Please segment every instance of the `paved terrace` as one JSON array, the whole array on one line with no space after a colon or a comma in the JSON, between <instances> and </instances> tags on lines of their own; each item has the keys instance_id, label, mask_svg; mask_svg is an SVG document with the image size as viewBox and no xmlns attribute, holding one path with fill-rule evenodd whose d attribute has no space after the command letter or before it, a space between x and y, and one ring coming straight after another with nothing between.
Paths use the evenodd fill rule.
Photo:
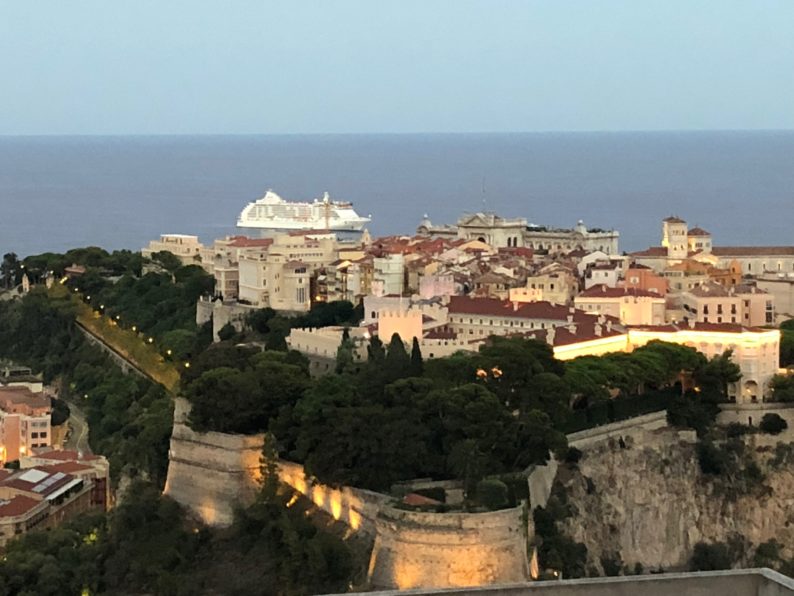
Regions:
<instances>
[{"instance_id":1,"label":"paved terrace","mask_svg":"<svg viewBox=\"0 0 794 596\"><path fill-rule=\"evenodd\" d=\"M794 580L768 569L748 569L721 571L682 573L604 578L594 578L559 581L548 581L477 588L465 588L438 590L422 590L368 592L373 596L574 596L787 596L794 596Z\"/></svg>"}]
</instances>

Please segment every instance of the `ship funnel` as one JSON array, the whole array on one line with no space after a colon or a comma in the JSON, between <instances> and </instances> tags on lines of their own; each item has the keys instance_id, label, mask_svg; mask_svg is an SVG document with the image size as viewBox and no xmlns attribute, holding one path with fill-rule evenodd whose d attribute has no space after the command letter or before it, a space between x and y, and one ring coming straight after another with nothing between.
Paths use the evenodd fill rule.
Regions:
<instances>
[{"instance_id":1,"label":"ship funnel","mask_svg":"<svg viewBox=\"0 0 794 596\"><path fill-rule=\"evenodd\" d=\"M328 192L326 190L323 195L323 202L326 203L330 202L330 196Z\"/></svg>"}]
</instances>

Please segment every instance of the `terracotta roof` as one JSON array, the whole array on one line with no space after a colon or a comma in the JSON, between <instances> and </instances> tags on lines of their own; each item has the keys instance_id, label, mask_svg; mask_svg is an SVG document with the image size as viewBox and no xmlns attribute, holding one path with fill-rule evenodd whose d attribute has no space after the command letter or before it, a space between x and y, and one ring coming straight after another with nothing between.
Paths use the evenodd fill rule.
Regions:
<instances>
[{"instance_id":1,"label":"terracotta roof","mask_svg":"<svg viewBox=\"0 0 794 596\"><path fill-rule=\"evenodd\" d=\"M711 234L705 230L699 227L695 227L695 228L690 229L687 234L689 236L711 236Z\"/></svg>"},{"instance_id":2,"label":"terracotta roof","mask_svg":"<svg viewBox=\"0 0 794 596\"><path fill-rule=\"evenodd\" d=\"M666 257L668 253L667 248L659 246L657 247L650 247L642 251L640 251L629 253L629 256L634 257Z\"/></svg>"},{"instance_id":3,"label":"terracotta roof","mask_svg":"<svg viewBox=\"0 0 794 596\"><path fill-rule=\"evenodd\" d=\"M44 394L34 393L24 386L4 386L0 388L0 407L6 408L18 405L24 405L33 408L51 408L51 401L50 397Z\"/></svg>"},{"instance_id":4,"label":"terracotta roof","mask_svg":"<svg viewBox=\"0 0 794 596\"><path fill-rule=\"evenodd\" d=\"M613 298L625 296L643 297L647 297L663 299L661 295L657 293L636 288L630 287L619 287L615 288L609 287L603 284L598 284L578 294L577 298Z\"/></svg>"},{"instance_id":5,"label":"terracotta roof","mask_svg":"<svg viewBox=\"0 0 794 596\"><path fill-rule=\"evenodd\" d=\"M737 246L734 247L728 246L722 247L712 247L712 254L719 256L735 256L739 257L744 256L794 256L794 246Z\"/></svg>"},{"instance_id":6,"label":"terracotta roof","mask_svg":"<svg viewBox=\"0 0 794 596\"><path fill-rule=\"evenodd\" d=\"M16 495L10 499L4 499L0 500L0 517L15 517L23 515L34 509L43 502L24 495Z\"/></svg>"},{"instance_id":7,"label":"terracotta roof","mask_svg":"<svg viewBox=\"0 0 794 596\"><path fill-rule=\"evenodd\" d=\"M62 472L68 474L72 474L76 472L85 471L95 469L91 466L86 464L82 464L76 461L66 461L55 464L43 465L36 466L36 468L54 474L58 472Z\"/></svg>"},{"instance_id":8,"label":"terracotta roof","mask_svg":"<svg viewBox=\"0 0 794 596\"><path fill-rule=\"evenodd\" d=\"M61 488L75 480L74 476L60 472L51 473L35 467L19 471L3 481L2 485L38 495L42 497L46 497Z\"/></svg>"},{"instance_id":9,"label":"terracotta roof","mask_svg":"<svg viewBox=\"0 0 794 596\"><path fill-rule=\"evenodd\" d=\"M410 493L404 497L402 501L404 504L412 506L433 505L438 505L442 504L442 502L425 496L414 493Z\"/></svg>"},{"instance_id":10,"label":"terracotta roof","mask_svg":"<svg viewBox=\"0 0 794 596\"><path fill-rule=\"evenodd\" d=\"M613 327L609 330L606 325L600 325L600 333L596 333L596 324L576 324L573 331L566 325L560 326L554 328L553 346L560 346L586 342L611 337L625 335L626 331L622 328ZM549 329L544 330L536 330L521 335L529 337L548 343L548 337Z\"/></svg>"},{"instance_id":11,"label":"terracotta roof","mask_svg":"<svg viewBox=\"0 0 794 596\"><path fill-rule=\"evenodd\" d=\"M545 301L540 301L525 303L514 303L510 301L490 298L471 298L464 296L451 296L448 305L449 314L465 314L552 320L566 321L569 314L573 316L574 321L591 319L595 317L580 310L561 305L555 305Z\"/></svg>"},{"instance_id":12,"label":"terracotta roof","mask_svg":"<svg viewBox=\"0 0 794 596\"><path fill-rule=\"evenodd\" d=\"M255 239L242 236L238 236L233 238L229 245L229 246L238 248L261 247L267 247L274 243L272 238Z\"/></svg>"},{"instance_id":13,"label":"terracotta roof","mask_svg":"<svg viewBox=\"0 0 794 596\"><path fill-rule=\"evenodd\" d=\"M666 218L662 221L669 223L687 223L682 219L676 216L671 216Z\"/></svg>"}]
</instances>

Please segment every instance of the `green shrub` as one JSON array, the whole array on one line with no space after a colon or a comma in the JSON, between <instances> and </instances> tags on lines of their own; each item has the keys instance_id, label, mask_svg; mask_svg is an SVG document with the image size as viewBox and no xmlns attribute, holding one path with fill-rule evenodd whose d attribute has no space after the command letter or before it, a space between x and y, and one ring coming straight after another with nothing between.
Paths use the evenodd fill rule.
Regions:
<instances>
[{"instance_id":1,"label":"green shrub","mask_svg":"<svg viewBox=\"0 0 794 596\"><path fill-rule=\"evenodd\" d=\"M573 465L578 464L583 454L581 450L580 450L575 447L569 447L566 452L565 457L565 463Z\"/></svg>"},{"instance_id":2,"label":"green shrub","mask_svg":"<svg viewBox=\"0 0 794 596\"><path fill-rule=\"evenodd\" d=\"M697 452L698 462L702 473L712 475L720 475L724 473L728 466L728 455L722 450L717 447L712 443L707 441L700 441L697 445Z\"/></svg>"},{"instance_id":3,"label":"green shrub","mask_svg":"<svg viewBox=\"0 0 794 596\"><path fill-rule=\"evenodd\" d=\"M726 428L726 433L729 438L734 438L742 436L751 432L751 427L737 422L733 422L728 424Z\"/></svg>"},{"instance_id":4,"label":"green shrub","mask_svg":"<svg viewBox=\"0 0 794 596\"><path fill-rule=\"evenodd\" d=\"M789 427L786 420L776 413L768 413L763 416L759 425L759 428L764 432L769 434L776 435Z\"/></svg>"},{"instance_id":5,"label":"green shrub","mask_svg":"<svg viewBox=\"0 0 794 596\"><path fill-rule=\"evenodd\" d=\"M690 561L690 571L705 571L729 569L732 563L728 547L726 544L720 542L711 544L700 542L695 545Z\"/></svg>"},{"instance_id":6,"label":"green shrub","mask_svg":"<svg viewBox=\"0 0 794 596\"><path fill-rule=\"evenodd\" d=\"M489 509L494 510L505 507L508 503L508 488L506 484L500 480L496 479L483 479L477 484L476 491L478 502Z\"/></svg>"}]
</instances>

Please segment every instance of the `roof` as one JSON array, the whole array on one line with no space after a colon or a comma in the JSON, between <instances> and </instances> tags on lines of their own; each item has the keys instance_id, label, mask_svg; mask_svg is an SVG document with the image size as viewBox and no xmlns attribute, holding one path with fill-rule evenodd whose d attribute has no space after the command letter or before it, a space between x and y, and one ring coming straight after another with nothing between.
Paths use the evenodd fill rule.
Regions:
<instances>
[{"instance_id":1,"label":"roof","mask_svg":"<svg viewBox=\"0 0 794 596\"><path fill-rule=\"evenodd\" d=\"M701 322L689 323L684 322L655 326L631 326L632 330L674 333L680 331L716 332L727 333L764 333L772 330L756 327L751 327L736 323L705 323Z\"/></svg>"},{"instance_id":2,"label":"roof","mask_svg":"<svg viewBox=\"0 0 794 596\"><path fill-rule=\"evenodd\" d=\"M31 511L40 505L41 501L35 499L24 495L16 495L9 499L0 499L0 517L15 517L23 515Z\"/></svg>"},{"instance_id":3,"label":"roof","mask_svg":"<svg viewBox=\"0 0 794 596\"><path fill-rule=\"evenodd\" d=\"M229 244L229 246L238 248L261 247L267 247L274 243L272 238L250 238L243 236L235 236Z\"/></svg>"},{"instance_id":4,"label":"roof","mask_svg":"<svg viewBox=\"0 0 794 596\"><path fill-rule=\"evenodd\" d=\"M707 231L702 228L698 227L697 227L690 229L687 234L689 236L711 236L711 234Z\"/></svg>"},{"instance_id":5,"label":"roof","mask_svg":"<svg viewBox=\"0 0 794 596\"><path fill-rule=\"evenodd\" d=\"M667 223L687 223L682 219L676 216L672 216L665 218L663 221Z\"/></svg>"},{"instance_id":6,"label":"roof","mask_svg":"<svg viewBox=\"0 0 794 596\"><path fill-rule=\"evenodd\" d=\"M580 310L561 305L556 305L546 301L540 301L525 303L520 303L490 298L472 298L465 296L450 296L447 311L451 314L466 314L521 318L530 319L542 319L562 321L567 321L570 314L574 321L591 320L594 316Z\"/></svg>"},{"instance_id":7,"label":"roof","mask_svg":"<svg viewBox=\"0 0 794 596\"><path fill-rule=\"evenodd\" d=\"M435 328L428 331L424 334L423 339L440 340L452 340L457 339L457 334L453 331L445 330L441 328Z\"/></svg>"},{"instance_id":8,"label":"roof","mask_svg":"<svg viewBox=\"0 0 794 596\"><path fill-rule=\"evenodd\" d=\"M621 336L626 334L625 329L613 327L608 329L606 325L598 325L597 323L588 325L575 325L572 330L566 325L553 328L553 346L561 346L592 341L605 338ZM548 343L548 335L550 330L535 330L523 335Z\"/></svg>"},{"instance_id":9,"label":"roof","mask_svg":"<svg viewBox=\"0 0 794 596\"><path fill-rule=\"evenodd\" d=\"M61 461L92 461L100 459L100 456L95 455L88 453L84 453L73 450L52 450L50 451L40 453L35 456L37 459L41 459Z\"/></svg>"},{"instance_id":10,"label":"roof","mask_svg":"<svg viewBox=\"0 0 794 596\"><path fill-rule=\"evenodd\" d=\"M43 498L54 498L80 481L69 474L62 472L51 472L37 467L19 471L3 481L2 486L13 488L39 496Z\"/></svg>"},{"instance_id":11,"label":"roof","mask_svg":"<svg viewBox=\"0 0 794 596\"><path fill-rule=\"evenodd\" d=\"M640 251L629 253L629 256L634 257L667 257L668 251L666 247L657 246L655 247L650 247L647 249Z\"/></svg>"},{"instance_id":12,"label":"roof","mask_svg":"<svg viewBox=\"0 0 794 596\"><path fill-rule=\"evenodd\" d=\"M4 386L0 388L0 407L4 408L19 405L24 405L33 408L51 408L51 401L50 397L44 394L31 392L26 386Z\"/></svg>"},{"instance_id":13,"label":"roof","mask_svg":"<svg viewBox=\"0 0 794 596\"><path fill-rule=\"evenodd\" d=\"M747 256L794 256L794 246L724 246L722 247L712 247L712 254L719 256L734 256L738 257Z\"/></svg>"},{"instance_id":14,"label":"roof","mask_svg":"<svg viewBox=\"0 0 794 596\"><path fill-rule=\"evenodd\" d=\"M72 474L83 471L94 470L92 466L74 461L65 461L54 464L37 466L37 469L43 470L53 474L60 472L67 474Z\"/></svg>"},{"instance_id":15,"label":"roof","mask_svg":"<svg viewBox=\"0 0 794 596\"><path fill-rule=\"evenodd\" d=\"M600 283L578 294L577 298L614 298L626 296L658 298L662 300L665 298L658 293L631 287L620 287L612 288Z\"/></svg>"}]
</instances>

